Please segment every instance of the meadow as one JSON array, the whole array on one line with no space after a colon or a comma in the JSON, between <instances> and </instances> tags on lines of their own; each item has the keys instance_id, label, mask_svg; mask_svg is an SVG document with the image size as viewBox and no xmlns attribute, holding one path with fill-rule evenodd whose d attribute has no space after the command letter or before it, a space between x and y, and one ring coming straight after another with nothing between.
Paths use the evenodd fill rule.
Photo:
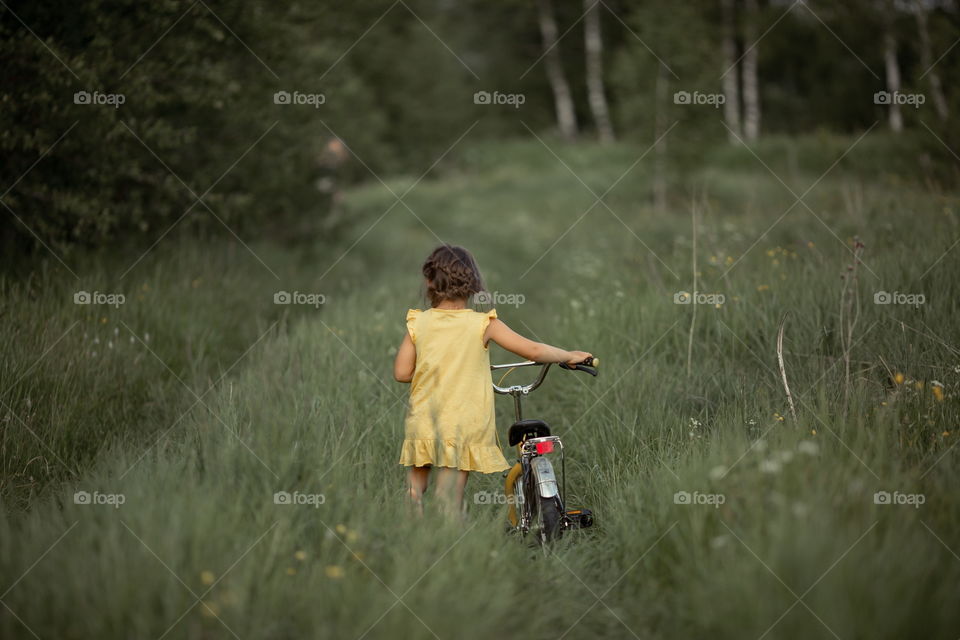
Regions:
<instances>
[{"instance_id":1,"label":"meadow","mask_svg":"<svg viewBox=\"0 0 960 640\"><path fill-rule=\"evenodd\" d=\"M708 149L697 168L673 176L667 210L649 205L653 164L643 145L571 145L549 138L487 144L467 141L433 171L366 181L343 196L350 228L341 241L290 247L213 237L201 242L171 235L131 268L139 253L74 254L64 258L75 276L52 258L29 273L4 276L0 546L0 635L5 638L688 638L956 638L960 621L960 513L955 492L960 401L960 329L957 281L960 193L914 177L909 163L880 133L864 137L769 138L755 148ZM595 353L603 363L597 379L555 369L525 404L526 416L544 418L565 441L570 502L595 510L596 526L541 549L503 533L504 507L484 498L500 491L500 476L473 476L467 487L467 522L453 525L432 512L416 521L405 511L399 453L406 388L390 375L407 308L422 306L418 265L439 240L465 245L476 254L503 321L532 338ZM73 304L79 290L125 293L118 307ZM273 304L278 291L323 294L323 304ZM501 441L513 415L510 400L499 398L497 415ZM785 391L776 350L783 323L783 362L794 409ZM515 358L493 347L496 363Z\"/></svg>"}]
</instances>

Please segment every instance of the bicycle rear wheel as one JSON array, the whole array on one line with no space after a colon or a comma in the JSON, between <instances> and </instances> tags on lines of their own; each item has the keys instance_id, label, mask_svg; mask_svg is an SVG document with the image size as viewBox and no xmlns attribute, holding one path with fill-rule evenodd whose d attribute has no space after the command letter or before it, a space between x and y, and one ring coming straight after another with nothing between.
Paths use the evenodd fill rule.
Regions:
<instances>
[{"instance_id":1,"label":"bicycle rear wheel","mask_svg":"<svg viewBox=\"0 0 960 640\"><path fill-rule=\"evenodd\" d=\"M562 517L559 500L555 497L548 498L539 496L537 507L538 536L541 542L549 542L558 539L562 533L561 521Z\"/></svg>"}]
</instances>

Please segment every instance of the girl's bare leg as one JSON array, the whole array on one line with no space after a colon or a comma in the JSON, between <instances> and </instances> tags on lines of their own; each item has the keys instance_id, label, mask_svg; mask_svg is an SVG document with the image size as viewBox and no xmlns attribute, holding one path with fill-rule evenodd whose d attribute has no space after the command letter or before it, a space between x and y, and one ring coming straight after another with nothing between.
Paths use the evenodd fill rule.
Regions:
<instances>
[{"instance_id":1,"label":"girl's bare leg","mask_svg":"<svg viewBox=\"0 0 960 640\"><path fill-rule=\"evenodd\" d=\"M440 468L436 483L436 492L446 512L450 516L462 517L464 492L468 477L468 472L452 468Z\"/></svg>"},{"instance_id":2,"label":"girl's bare leg","mask_svg":"<svg viewBox=\"0 0 960 640\"><path fill-rule=\"evenodd\" d=\"M427 489L430 467L411 467L408 473L408 499L413 511L416 516L423 516L423 507L422 498Z\"/></svg>"}]
</instances>

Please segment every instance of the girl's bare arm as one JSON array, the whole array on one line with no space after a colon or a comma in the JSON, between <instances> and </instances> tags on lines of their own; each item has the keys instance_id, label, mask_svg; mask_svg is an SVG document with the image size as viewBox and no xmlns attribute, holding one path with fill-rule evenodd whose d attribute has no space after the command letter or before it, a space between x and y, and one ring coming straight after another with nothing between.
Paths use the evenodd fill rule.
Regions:
<instances>
[{"instance_id":1,"label":"girl's bare arm","mask_svg":"<svg viewBox=\"0 0 960 640\"><path fill-rule=\"evenodd\" d=\"M404 338L399 348L395 359L394 370L394 377L399 382L409 383L412 380L416 365L416 350L409 333L405 333Z\"/></svg>"},{"instance_id":2,"label":"girl's bare arm","mask_svg":"<svg viewBox=\"0 0 960 640\"><path fill-rule=\"evenodd\" d=\"M545 363L549 362L556 363L578 364L592 354L582 351L569 351L553 346L528 339L515 332L500 320L495 318L491 320L485 332L484 337L485 342L492 341L507 350L521 357L537 362Z\"/></svg>"}]
</instances>

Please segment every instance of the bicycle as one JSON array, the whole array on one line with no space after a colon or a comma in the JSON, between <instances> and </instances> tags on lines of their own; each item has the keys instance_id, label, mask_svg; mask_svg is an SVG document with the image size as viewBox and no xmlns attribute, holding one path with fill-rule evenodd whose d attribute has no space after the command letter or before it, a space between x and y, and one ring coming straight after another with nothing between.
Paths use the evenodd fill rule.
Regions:
<instances>
[{"instance_id":1,"label":"bicycle","mask_svg":"<svg viewBox=\"0 0 960 640\"><path fill-rule=\"evenodd\" d=\"M566 530L592 527L594 520L590 509L565 509L566 479L563 443L558 436L552 435L547 423L538 419L523 419L521 400L542 384L552 363L525 362L490 366L491 370L508 369L531 366L542 366L538 378L530 384L505 387L493 383L494 392L503 395L511 395L514 399L516 419L508 430L508 444L517 447L518 461L505 475L505 494L508 507L508 529L523 535L533 532L541 543L559 539ZM599 358L590 358L572 367L560 362L561 368L586 372L596 377ZM562 484L558 485L552 463L546 456L558 450L560 454Z\"/></svg>"}]
</instances>

